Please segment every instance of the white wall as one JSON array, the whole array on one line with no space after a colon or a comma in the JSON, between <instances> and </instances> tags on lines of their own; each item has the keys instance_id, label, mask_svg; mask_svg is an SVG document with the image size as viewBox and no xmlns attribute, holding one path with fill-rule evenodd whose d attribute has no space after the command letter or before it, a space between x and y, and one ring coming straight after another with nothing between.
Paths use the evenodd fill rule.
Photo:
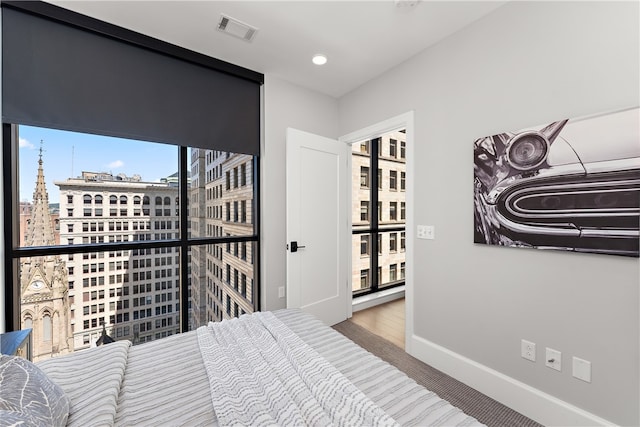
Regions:
<instances>
[{"instance_id":1,"label":"white wall","mask_svg":"<svg viewBox=\"0 0 640 427\"><path fill-rule=\"evenodd\" d=\"M441 347L488 368L612 422L627 425L640 425L639 322L639 259L473 245L472 142L479 137L559 120L640 105L639 34L639 2L509 2L508 4L341 99L340 104L341 135L412 109L415 113L415 181L415 205L408 207L417 224L434 224L436 240L416 240L409 267L413 269L413 311L414 349L426 343ZM574 355L592 362L592 384L571 377L570 359ZM564 368L561 373L544 367L542 350L547 346L562 351ZM532 363L519 357L521 338L538 343L538 363ZM519 408L549 424L555 423L551 416L524 401ZM492 384L480 381L479 389L493 395Z\"/></svg>"},{"instance_id":2,"label":"white wall","mask_svg":"<svg viewBox=\"0 0 640 427\"><path fill-rule=\"evenodd\" d=\"M264 88L264 144L261 157L262 167L261 201L262 223L261 280L262 284L261 295L261 310L272 310L286 307L286 298L278 298L278 287L285 286L286 280L286 231L285 156L286 128L290 127L328 137L338 139L338 105L336 99L286 82L273 75L266 74Z\"/></svg>"}]
</instances>

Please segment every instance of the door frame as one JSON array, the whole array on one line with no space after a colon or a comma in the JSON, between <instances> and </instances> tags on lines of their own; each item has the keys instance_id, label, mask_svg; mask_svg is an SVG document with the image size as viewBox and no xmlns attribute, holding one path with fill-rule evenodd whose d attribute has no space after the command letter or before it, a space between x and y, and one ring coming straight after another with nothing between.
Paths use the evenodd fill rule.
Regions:
<instances>
[{"instance_id":1,"label":"door frame","mask_svg":"<svg viewBox=\"0 0 640 427\"><path fill-rule=\"evenodd\" d=\"M407 187L405 191L406 203L406 243L405 294L405 351L411 354L411 338L413 334L413 320L414 270L414 261L413 257L414 249L414 217L413 213L414 199L414 176L415 146L414 111L409 111L342 136L337 140L350 145L368 139L376 138L385 133L402 128L406 129L407 142L406 147L406 177ZM352 317L352 260L350 255L347 262L349 294L347 311L348 317ZM344 238L345 252L351 254L352 234L350 233ZM352 185L345 183L347 190L347 206L351 206L352 194ZM347 164L347 176L352 178L352 157L348 155ZM348 230L352 231L352 212L348 213L347 224Z\"/></svg>"}]
</instances>

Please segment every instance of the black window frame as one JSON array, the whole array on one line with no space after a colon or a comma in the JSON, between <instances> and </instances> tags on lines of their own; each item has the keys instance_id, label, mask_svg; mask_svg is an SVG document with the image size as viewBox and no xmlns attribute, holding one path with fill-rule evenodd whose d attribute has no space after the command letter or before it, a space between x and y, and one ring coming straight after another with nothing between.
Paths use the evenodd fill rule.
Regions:
<instances>
[{"instance_id":1,"label":"black window frame","mask_svg":"<svg viewBox=\"0 0 640 427\"><path fill-rule=\"evenodd\" d=\"M383 289L388 289L404 285L406 280L403 278L387 284L381 287L381 269L379 265L379 256L382 255L381 239L382 233L397 233L406 232L406 223L399 226L396 224L381 225L382 220L381 216L382 212L379 194L382 189L382 168L379 167L382 155L381 151L382 147L382 138L378 137L365 142L359 143L361 147L366 144L370 149L369 157L370 161L369 168L370 171L377 170L377 174L370 173L369 193L368 206L378 206L378 209L368 209L368 225L359 225L352 230L352 235L358 235L369 234L369 248L370 254L378 254L378 256L370 256L369 267L367 271L379 272L376 274L368 274L368 287L363 289L358 289L353 291L354 297L375 293ZM398 251L398 240L396 234L396 254ZM396 222L398 215L398 209L396 206Z\"/></svg>"},{"instance_id":2,"label":"black window frame","mask_svg":"<svg viewBox=\"0 0 640 427\"><path fill-rule=\"evenodd\" d=\"M250 207L253 220L253 234L244 236L206 237L191 237L189 231L189 203L181 203L178 210L180 229L175 238L162 240L141 240L125 242L58 245L54 246L19 247L18 154L17 126L22 124L2 121L2 153L4 204L4 237L5 261L4 288L4 316L6 332L20 329L21 300L20 296L19 263L22 258L53 255L93 254L100 252L123 251L148 251L175 247L180 255L179 277L180 297L178 304L183 308L180 312L180 331L186 333L189 329L189 282L188 277L190 269L189 252L193 246L220 245L235 242L254 242L253 285L252 305L255 312L260 310L260 253L261 244L260 235L260 162L261 152L252 154L253 172L250 180L253 185L253 202ZM174 57L230 75L257 82L261 86L264 82L263 75L141 34L41 2L27 2L5 1L3 5L35 15L39 15L68 25L102 34L108 37ZM178 148L179 200L189 201L190 160L188 154L189 147L180 144ZM103 208L95 208L95 216L103 216ZM148 215L149 201L145 199L143 205ZM74 212L71 207L69 216L73 217Z\"/></svg>"}]
</instances>

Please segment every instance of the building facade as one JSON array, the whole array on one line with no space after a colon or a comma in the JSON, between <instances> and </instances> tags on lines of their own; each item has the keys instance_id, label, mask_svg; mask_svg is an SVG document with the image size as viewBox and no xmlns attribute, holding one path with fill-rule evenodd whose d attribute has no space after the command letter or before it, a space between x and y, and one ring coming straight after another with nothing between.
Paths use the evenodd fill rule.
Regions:
<instances>
[{"instance_id":1,"label":"building facade","mask_svg":"<svg viewBox=\"0 0 640 427\"><path fill-rule=\"evenodd\" d=\"M24 328L31 328L32 350L33 361L37 361L58 354L64 354L74 350L74 344L69 320L72 315L70 311L70 298L68 292L68 273L63 259L59 256L37 256L21 259L20 266L21 321ZM24 222L24 233L21 233L21 245L26 247L41 246L50 246L56 244L55 223L50 212L48 195L44 178L42 154L41 149L39 159L35 191L33 197L33 203L29 205L29 220ZM20 205L21 220L24 205Z\"/></svg>"},{"instance_id":2,"label":"building facade","mask_svg":"<svg viewBox=\"0 0 640 427\"><path fill-rule=\"evenodd\" d=\"M100 338L104 324L109 335L117 340L127 339L137 344L165 337L180 332L180 300L179 247L72 254L64 256L68 274L70 317L74 350L89 348ZM83 172L82 176L55 183L60 188L60 244L65 245L175 239L179 231L178 214L179 205L178 188L169 182L143 182L139 176L130 177L105 173Z\"/></svg>"},{"instance_id":3,"label":"building facade","mask_svg":"<svg viewBox=\"0 0 640 427\"><path fill-rule=\"evenodd\" d=\"M404 281L405 273L405 243L406 233L404 228L406 220L406 134L403 129L385 134L380 137L353 144L352 150L352 289L356 293L382 287L395 285ZM377 268L372 265L373 238L377 243ZM377 204L375 212L372 206L373 192L377 192ZM376 173L377 188L372 188L373 177L371 173ZM371 276L373 268L377 270L376 277ZM377 152L377 157L372 159L373 152ZM377 222L377 231L373 228Z\"/></svg>"},{"instance_id":4,"label":"building facade","mask_svg":"<svg viewBox=\"0 0 640 427\"><path fill-rule=\"evenodd\" d=\"M191 149L190 229L192 237L215 237L250 236L254 234L254 169L252 156L212 150ZM234 242L230 243L192 247L190 310L190 322L192 327L253 312L254 302L254 244L250 242Z\"/></svg>"}]
</instances>

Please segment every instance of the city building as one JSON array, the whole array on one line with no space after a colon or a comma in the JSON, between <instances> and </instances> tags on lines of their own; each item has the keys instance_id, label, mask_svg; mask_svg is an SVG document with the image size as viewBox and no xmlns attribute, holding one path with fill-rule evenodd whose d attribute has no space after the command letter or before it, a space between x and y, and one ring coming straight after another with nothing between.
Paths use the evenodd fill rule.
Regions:
<instances>
[{"instance_id":1,"label":"city building","mask_svg":"<svg viewBox=\"0 0 640 427\"><path fill-rule=\"evenodd\" d=\"M249 236L254 234L253 209L253 157L248 155L201 149L191 149L190 229L192 237L216 237ZM191 250L190 328L196 327L210 321L216 321L237 316L254 311L254 256L253 243L236 241L223 244L194 246Z\"/></svg>"},{"instance_id":2,"label":"city building","mask_svg":"<svg viewBox=\"0 0 640 427\"><path fill-rule=\"evenodd\" d=\"M71 298L68 291L68 271L62 257L56 255L26 257L20 260L20 296L21 300L20 317L24 328L32 328L32 356L35 361L59 354L64 354L74 350L70 320L73 316L70 306ZM33 204L29 205L29 220L24 222L25 232L21 233L22 246L50 246L56 243L54 224L49 206L49 199L44 178L42 154L41 148L39 158L35 191L33 195ZM28 205L21 205L20 216L22 221L23 207Z\"/></svg>"},{"instance_id":3,"label":"city building","mask_svg":"<svg viewBox=\"0 0 640 427\"><path fill-rule=\"evenodd\" d=\"M179 299L179 254L177 246L151 249L121 250L64 255L68 274L68 281L71 324L75 350L91 347L101 337L104 324L108 334L117 340L128 339L137 344L168 336L180 332ZM82 176L55 183L60 188L60 237L62 245L92 244L175 239L178 232L178 188L168 182L143 182L140 176L113 175L109 173L82 172Z\"/></svg>"},{"instance_id":4,"label":"city building","mask_svg":"<svg viewBox=\"0 0 640 427\"><path fill-rule=\"evenodd\" d=\"M356 294L404 283L405 273L405 247L406 235L405 231L406 211L406 134L404 130L387 133L379 137L352 145L352 289ZM374 196L377 201L377 208L374 212L371 207ZM378 256L372 257L374 242ZM373 270L377 271L376 277L371 276ZM372 175L373 170L377 170L377 176ZM372 158L374 151L378 156Z\"/></svg>"}]
</instances>

